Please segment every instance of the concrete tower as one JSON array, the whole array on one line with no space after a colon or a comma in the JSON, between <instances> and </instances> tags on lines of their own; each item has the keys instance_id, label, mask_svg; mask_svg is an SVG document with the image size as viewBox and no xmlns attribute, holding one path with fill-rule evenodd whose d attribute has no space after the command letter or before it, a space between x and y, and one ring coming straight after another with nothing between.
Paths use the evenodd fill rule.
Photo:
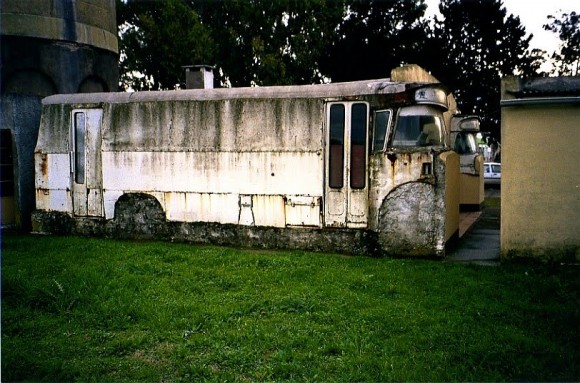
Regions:
<instances>
[{"instance_id":1,"label":"concrete tower","mask_svg":"<svg viewBox=\"0 0 580 383\"><path fill-rule=\"evenodd\" d=\"M33 155L38 133L41 111L41 99L49 95L61 93L105 92L116 91L118 86L118 48L115 0L2 0L0 11L1 76L0 81L1 94L0 127L1 131L0 192L2 203L2 226L14 226L25 230L30 228L30 215L35 206L34 167Z\"/></svg>"}]
</instances>

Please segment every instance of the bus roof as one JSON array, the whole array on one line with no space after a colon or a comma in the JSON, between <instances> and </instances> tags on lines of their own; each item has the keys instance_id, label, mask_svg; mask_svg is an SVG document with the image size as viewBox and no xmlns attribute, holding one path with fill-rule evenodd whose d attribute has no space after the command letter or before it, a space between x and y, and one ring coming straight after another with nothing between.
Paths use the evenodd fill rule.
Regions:
<instances>
[{"instance_id":1,"label":"bus roof","mask_svg":"<svg viewBox=\"0 0 580 383\"><path fill-rule=\"evenodd\" d=\"M410 89L415 89L423 87L433 87L445 89L441 83L416 83L394 82L389 79L368 80L338 83L307 85L279 86L224 88L159 91L121 92L97 93L60 94L45 97L42 101L42 105L61 104L122 103L169 101L194 101L240 99L324 98L400 93Z\"/></svg>"}]
</instances>

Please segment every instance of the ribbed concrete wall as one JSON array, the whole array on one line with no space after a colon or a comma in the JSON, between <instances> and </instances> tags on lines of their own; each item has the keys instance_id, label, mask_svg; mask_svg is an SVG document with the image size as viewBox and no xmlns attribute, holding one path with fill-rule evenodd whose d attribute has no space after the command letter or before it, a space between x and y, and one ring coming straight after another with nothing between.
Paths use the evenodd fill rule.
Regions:
<instances>
[{"instance_id":1,"label":"ribbed concrete wall","mask_svg":"<svg viewBox=\"0 0 580 383\"><path fill-rule=\"evenodd\" d=\"M72 42L88 45L118 53L115 0L3 0L1 12L2 35L30 37Z\"/></svg>"},{"instance_id":2,"label":"ribbed concrete wall","mask_svg":"<svg viewBox=\"0 0 580 383\"><path fill-rule=\"evenodd\" d=\"M57 93L101 92L116 91L118 86L118 51L115 0L2 0L0 6L1 88L1 106L0 113L1 129L10 131L14 145L14 194L15 216L11 219L20 227L26 229L30 227L30 215L35 206L33 153L37 138L41 107L40 100L44 97Z\"/></svg>"}]
</instances>

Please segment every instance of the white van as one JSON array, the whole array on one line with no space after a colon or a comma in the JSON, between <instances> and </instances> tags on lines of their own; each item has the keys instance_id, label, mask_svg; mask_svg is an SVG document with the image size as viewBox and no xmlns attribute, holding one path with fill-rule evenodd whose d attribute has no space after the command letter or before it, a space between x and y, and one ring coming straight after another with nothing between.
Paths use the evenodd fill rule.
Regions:
<instances>
[{"instance_id":1,"label":"white van","mask_svg":"<svg viewBox=\"0 0 580 383\"><path fill-rule=\"evenodd\" d=\"M501 163L491 162L487 163L487 161L484 165L484 183L487 185L501 185Z\"/></svg>"}]
</instances>

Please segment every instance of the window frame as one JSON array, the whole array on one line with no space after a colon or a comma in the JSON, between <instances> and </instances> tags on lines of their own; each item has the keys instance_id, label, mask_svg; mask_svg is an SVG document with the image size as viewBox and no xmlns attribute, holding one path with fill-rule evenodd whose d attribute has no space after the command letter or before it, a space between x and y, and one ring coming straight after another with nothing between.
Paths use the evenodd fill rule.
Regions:
<instances>
[{"instance_id":1,"label":"window frame","mask_svg":"<svg viewBox=\"0 0 580 383\"><path fill-rule=\"evenodd\" d=\"M373 113L373 128L372 141L371 152L374 153L382 152L386 151L387 146L391 132L392 128L392 124L394 112L392 108L387 109L375 110ZM377 141L376 142L377 134L377 114L381 113L385 113L388 112L388 116L384 133L384 138L383 143L381 148L377 148L375 145Z\"/></svg>"},{"instance_id":2,"label":"window frame","mask_svg":"<svg viewBox=\"0 0 580 383\"><path fill-rule=\"evenodd\" d=\"M424 148L432 146L439 147L439 146L448 147L447 138L447 129L443 113L438 108L427 105L412 105L408 106L404 106L399 108L396 114L396 119L392 126L389 139L389 148L397 149L416 148ZM430 116L437 119L440 127L440 143L435 145L396 145L394 144L400 117L410 116L425 117Z\"/></svg>"},{"instance_id":3,"label":"window frame","mask_svg":"<svg viewBox=\"0 0 580 383\"><path fill-rule=\"evenodd\" d=\"M72 160L73 168L73 178L75 183L80 184L85 184L86 156L86 146L87 124L87 117L86 112L79 110L74 110L72 113L72 118L73 156ZM79 129L79 116L82 116L82 133L81 137L78 136L81 129Z\"/></svg>"}]
</instances>

